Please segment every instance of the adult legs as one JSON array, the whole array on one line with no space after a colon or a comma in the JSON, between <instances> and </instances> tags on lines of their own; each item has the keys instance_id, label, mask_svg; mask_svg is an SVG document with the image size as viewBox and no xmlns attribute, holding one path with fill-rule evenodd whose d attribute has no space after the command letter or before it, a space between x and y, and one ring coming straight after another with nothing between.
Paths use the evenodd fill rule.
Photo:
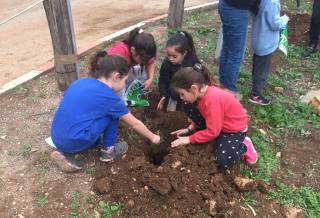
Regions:
<instances>
[{"instance_id":1,"label":"adult legs","mask_svg":"<svg viewBox=\"0 0 320 218\"><path fill-rule=\"evenodd\" d=\"M221 84L232 91L236 92L237 88L236 87L241 64L243 59L245 49L246 41L247 30L249 15L249 11L234 8L228 5L222 0L219 0L219 12L223 27L223 42L220 60L219 71Z\"/></svg>"}]
</instances>

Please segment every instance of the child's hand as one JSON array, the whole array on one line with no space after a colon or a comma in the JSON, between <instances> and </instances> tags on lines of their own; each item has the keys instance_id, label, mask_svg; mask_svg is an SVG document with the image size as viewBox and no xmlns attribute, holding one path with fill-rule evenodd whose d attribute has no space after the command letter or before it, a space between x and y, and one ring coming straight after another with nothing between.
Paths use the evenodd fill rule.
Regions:
<instances>
[{"instance_id":1,"label":"child's hand","mask_svg":"<svg viewBox=\"0 0 320 218\"><path fill-rule=\"evenodd\" d=\"M284 22L284 23L288 23L288 22L290 19L286 14L282 16L282 18Z\"/></svg>"},{"instance_id":2,"label":"child's hand","mask_svg":"<svg viewBox=\"0 0 320 218\"><path fill-rule=\"evenodd\" d=\"M157 106L157 110L162 110L164 105L165 99L165 97L162 97L159 102Z\"/></svg>"},{"instance_id":3,"label":"child's hand","mask_svg":"<svg viewBox=\"0 0 320 218\"><path fill-rule=\"evenodd\" d=\"M154 135L150 141L154 144L160 144L160 136L155 134Z\"/></svg>"},{"instance_id":4,"label":"child's hand","mask_svg":"<svg viewBox=\"0 0 320 218\"><path fill-rule=\"evenodd\" d=\"M188 128L184 128L186 129L182 129L169 133L172 135L174 135L178 137L186 135L190 132Z\"/></svg>"},{"instance_id":5,"label":"child's hand","mask_svg":"<svg viewBox=\"0 0 320 218\"><path fill-rule=\"evenodd\" d=\"M151 85L152 83L152 79L150 79L146 80L143 84L144 88L144 90L148 89Z\"/></svg>"},{"instance_id":6,"label":"child's hand","mask_svg":"<svg viewBox=\"0 0 320 218\"><path fill-rule=\"evenodd\" d=\"M188 136L186 137L181 137L177 139L172 142L171 143L171 147L178 147L178 146L190 144L190 141Z\"/></svg>"}]
</instances>

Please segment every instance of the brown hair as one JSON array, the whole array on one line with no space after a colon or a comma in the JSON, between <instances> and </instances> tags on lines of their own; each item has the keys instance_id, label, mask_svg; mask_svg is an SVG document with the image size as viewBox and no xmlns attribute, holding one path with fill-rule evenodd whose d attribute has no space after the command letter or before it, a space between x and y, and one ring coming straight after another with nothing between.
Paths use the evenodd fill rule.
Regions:
<instances>
[{"instance_id":1,"label":"brown hair","mask_svg":"<svg viewBox=\"0 0 320 218\"><path fill-rule=\"evenodd\" d=\"M209 74L210 74L207 68L201 64L198 63L193 66L195 67L188 67L182 68L174 74L174 75L171 81L171 87L174 89L178 88L185 89L187 90L191 88L192 85L196 84L201 87L201 86L206 85L210 85L211 80Z\"/></svg>"},{"instance_id":2,"label":"brown hair","mask_svg":"<svg viewBox=\"0 0 320 218\"><path fill-rule=\"evenodd\" d=\"M106 51L100 51L95 54L95 55L91 57L90 66L91 64L91 70L89 74L91 77L98 78L103 77L108 78L111 74L111 73L115 71L119 72L120 76L123 77L127 75L129 70L129 68L127 60L121 56L115 55L108 56Z\"/></svg>"},{"instance_id":3,"label":"brown hair","mask_svg":"<svg viewBox=\"0 0 320 218\"><path fill-rule=\"evenodd\" d=\"M157 48L153 35L149 33L145 33L142 29L136 28L130 32L128 37L122 41L130 47L134 47L136 52L142 59L144 63L142 64L146 64L150 59L155 57L156 55Z\"/></svg>"}]
</instances>

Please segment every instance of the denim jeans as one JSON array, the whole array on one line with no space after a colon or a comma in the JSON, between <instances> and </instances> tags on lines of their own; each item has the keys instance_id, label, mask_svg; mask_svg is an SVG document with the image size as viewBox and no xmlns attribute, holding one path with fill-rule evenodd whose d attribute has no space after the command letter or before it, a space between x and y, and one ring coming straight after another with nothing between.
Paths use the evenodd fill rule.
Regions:
<instances>
[{"instance_id":1,"label":"denim jeans","mask_svg":"<svg viewBox=\"0 0 320 218\"><path fill-rule=\"evenodd\" d=\"M223 42L220 60L219 72L220 78L220 83L230 90L236 92L237 88L236 87L241 64L243 59L246 43L247 28L248 24L249 16L249 11L235 8L230 6L222 0L220 0L219 3L219 8L218 8L223 28Z\"/></svg>"}]
</instances>

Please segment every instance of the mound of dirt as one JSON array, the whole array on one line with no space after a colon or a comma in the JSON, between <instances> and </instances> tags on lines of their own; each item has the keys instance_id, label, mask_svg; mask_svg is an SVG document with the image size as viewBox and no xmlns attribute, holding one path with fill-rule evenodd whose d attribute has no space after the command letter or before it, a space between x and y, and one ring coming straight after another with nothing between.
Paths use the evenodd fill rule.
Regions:
<instances>
[{"instance_id":1,"label":"mound of dirt","mask_svg":"<svg viewBox=\"0 0 320 218\"><path fill-rule=\"evenodd\" d=\"M163 141L159 146L151 145L139 137L135 140L133 140L130 132L126 129L121 129L120 137L126 140L130 146L128 153L122 159L120 158L111 164L106 164L99 167L95 174L95 188L99 190L104 188L101 183L106 183L110 191L103 196L107 201L118 201L123 202L126 206L121 215L125 217L136 215L150 217L182 217L186 216L190 217L208 217L209 214L213 215L222 214L231 216L229 217L240 216L242 212L238 200L242 197L233 181L234 177L239 174L238 166L226 171L218 168L215 162L214 153L214 146L211 144L183 146L174 149L170 148L170 143L174 138L170 132L187 126L187 118L182 112L157 112L152 109L157 102L151 99L151 107L136 110L134 114L154 130L159 132L162 137Z\"/></svg>"},{"instance_id":2,"label":"mound of dirt","mask_svg":"<svg viewBox=\"0 0 320 218\"><path fill-rule=\"evenodd\" d=\"M309 35L310 19L311 19L309 14L297 14L287 13L290 19L288 26L288 32L289 30L288 38L289 44L299 44L307 42L309 39Z\"/></svg>"}]
</instances>

